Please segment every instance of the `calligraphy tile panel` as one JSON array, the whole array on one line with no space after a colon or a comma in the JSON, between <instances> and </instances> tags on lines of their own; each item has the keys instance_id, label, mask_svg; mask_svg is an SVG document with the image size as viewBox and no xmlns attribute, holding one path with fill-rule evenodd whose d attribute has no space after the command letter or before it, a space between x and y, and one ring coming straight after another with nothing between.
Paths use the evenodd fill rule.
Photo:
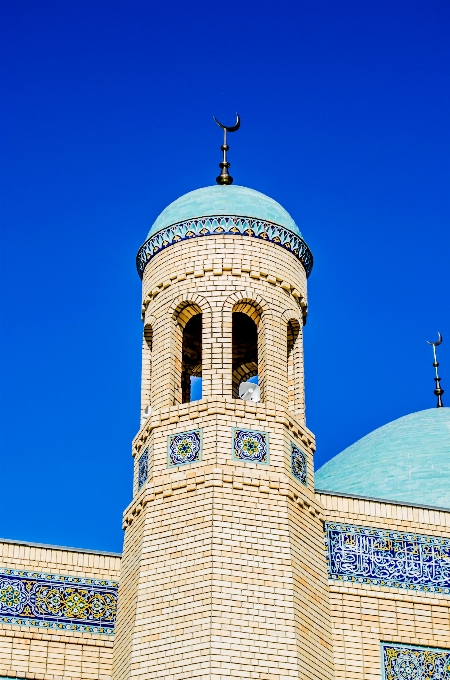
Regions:
<instances>
[{"instance_id":1,"label":"calligraphy tile panel","mask_svg":"<svg viewBox=\"0 0 450 680\"><path fill-rule=\"evenodd\" d=\"M450 650L444 650L435 648L417 647L412 646L387 643L382 643L382 657L384 676L384 680L450 680Z\"/></svg>"},{"instance_id":2,"label":"calligraphy tile panel","mask_svg":"<svg viewBox=\"0 0 450 680\"><path fill-rule=\"evenodd\" d=\"M390 531L376 528L334 523L325 523L327 550L329 578L343 581L450 594L450 539L398 531Z\"/></svg>"},{"instance_id":3,"label":"calligraphy tile panel","mask_svg":"<svg viewBox=\"0 0 450 680\"><path fill-rule=\"evenodd\" d=\"M116 614L118 583L100 579L50 574L1 568L0 573L0 623L93 633L113 634Z\"/></svg>"}]
</instances>

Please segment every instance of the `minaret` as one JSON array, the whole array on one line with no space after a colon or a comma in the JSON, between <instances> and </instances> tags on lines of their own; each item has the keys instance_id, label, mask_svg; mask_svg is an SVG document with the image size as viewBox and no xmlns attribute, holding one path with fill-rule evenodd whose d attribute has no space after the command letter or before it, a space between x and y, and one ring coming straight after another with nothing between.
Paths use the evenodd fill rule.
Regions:
<instances>
[{"instance_id":1,"label":"minaret","mask_svg":"<svg viewBox=\"0 0 450 680\"><path fill-rule=\"evenodd\" d=\"M221 184L190 192L170 205L158 217L136 258L142 281L143 354L141 427L132 444L135 467L133 500L124 513L125 535L112 680L144 679L237 678L328 680L332 677L331 625L321 510L314 496L313 455L314 437L305 424L302 332L307 313L307 279L312 267L312 256L292 218L279 204L259 192L235 185ZM247 381L259 381L260 402L239 398L239 385Z\"/></svg>"}]
</instances>

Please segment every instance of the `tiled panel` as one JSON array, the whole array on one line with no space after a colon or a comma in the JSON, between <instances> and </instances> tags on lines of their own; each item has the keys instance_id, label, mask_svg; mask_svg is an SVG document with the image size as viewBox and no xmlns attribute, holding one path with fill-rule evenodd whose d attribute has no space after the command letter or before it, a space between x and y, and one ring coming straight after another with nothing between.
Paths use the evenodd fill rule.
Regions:
<instances>
[{"instance_id":1,"label":"tiled panel","mask_svg":"<svg viewBox=\"0 0 450 680\"><path fill-rule=\"evenodd\" d=\"M201 429L181 433L168 436L168 468L197 462L201 460L202 442L202 434Z\"/></svg>"},{"instance_id":2,"label":"tiled panel","mask_svg":"<svg viewBox=\"0 0 450 680\"><path fill-rule=\"evenodd\" d=\"M149 451L148 446L142 454L139 459L138 466L138 491L142 487L147 480L148 476Z\"/></svg>"},{"instance_id":3,"label":"tiled panel","mask_svg":"<svg viewBox=\"0 0 450 680\"><path fill-rule=\"evenodd\" d=\"M269 463L269 442L267 433L258 431L234 428L233 432L232 453L233 459L248 462L267 464Z\"/></svg>"},{"instance_id":4,"label":"tiled panel","mask_svg":"<svg viewBox=\"0 0 450 680\"><path fill-rule=\"evenodd\" d=\"M305 453L298 448L294 443L291 443L291 469L292 473L303 485L307 486L307 462Z\"/></svg>"},{"instance_id":5,"label":"tiled panel","mask_svg":"<svg viewBox=\"0 0 450 680\"><path fill-rule=\"evenodd\" d=\"M344 524L326 523L326 538L328 550L328 569L330 578L348 582L365 583L383 586L450 594L450 539L432 536Z\"/></svg>"},{"instance_id":6,"label":"tiled panel","mask_svg":"<svg viewBox=\"0 0 450 680\"><path fill-rule=\"evenodd\" d=\"M113 634L117 603L117 593L118 583L98 579L51 574L2 568L0 572L0 623L13 624L95 633Z\"/></svg>"},{"instance_id":7,"label":"tiled panel","mask_svg":"<svg viewBox=\"0 0 450 680\"><path fill-rule=\"evenodd\" d=\"M402 645L387 643L382 643L382 659L384 675L384 680L449 680L450 676L450 650L445 650L427 647L417 647L406 645Z\"/></svg>"}]
</instances>

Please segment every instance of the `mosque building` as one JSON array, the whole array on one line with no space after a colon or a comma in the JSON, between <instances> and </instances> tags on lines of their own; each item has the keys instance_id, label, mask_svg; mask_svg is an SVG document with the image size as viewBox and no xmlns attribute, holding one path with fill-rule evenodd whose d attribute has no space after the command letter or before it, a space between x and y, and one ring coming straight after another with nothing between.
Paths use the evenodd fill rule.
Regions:
<instances>
[{"instance_id":1,"label":"mosque building","mask_svg":"<svg viewBox=\"0 0 450 680\"><path fill-rule=\"evenodd\" d=\"M295 221L276 201L254 190L233 184L228 170L226 133L238 128L226 128L218 184L193 191L172 202L156 219L136 258L142 285L143 346L142 350L141 426L133 441L134 497L123 513L124 546L121 554L3 540L1 544L0 583L0 679L45 680L390 680L450 680L450 408L441 407L410 414L373 431L314 472L315 439L305 422L303 331L308 312L307 280L313 268L313 257ZM442 391L438 377L435 391L442 404Z\"/></svg>"}]
</instances>

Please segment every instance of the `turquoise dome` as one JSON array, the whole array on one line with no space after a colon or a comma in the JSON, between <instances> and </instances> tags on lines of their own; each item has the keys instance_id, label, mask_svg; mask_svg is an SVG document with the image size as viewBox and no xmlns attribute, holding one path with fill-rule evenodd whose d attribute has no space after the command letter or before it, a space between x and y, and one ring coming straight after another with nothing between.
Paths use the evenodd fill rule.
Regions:
<instances>
[{"instance_id":1,"label":"turquoise dome","mask_svg":"<svg viewBox=\"0 0 450 680\"><path fill-rule=\"evenodd\" d=\"M433 408L408 415L391 422L367 435L323 465L315 474L315 485L318 490L390 500L400 502L446 508L450 508L450 408Z\"/></svg>"},{"instance_id":2,"label":"turquoise dome","mask_svg":"<svg viewBox=\"0 0 450 680\"><path fill-rule=\"evenodd\" d=\"M161 230L176 223L198 217L205 217L219 215L223 215L256 218L274 223L288 229L297 235L301 236L299 229L289 214L278 202L255 190L235 185L229 186L216 185L199 189L186 194L176 200L164 209L153 224L147 238L149 238Z\"/></svg>"}]
</instances>

